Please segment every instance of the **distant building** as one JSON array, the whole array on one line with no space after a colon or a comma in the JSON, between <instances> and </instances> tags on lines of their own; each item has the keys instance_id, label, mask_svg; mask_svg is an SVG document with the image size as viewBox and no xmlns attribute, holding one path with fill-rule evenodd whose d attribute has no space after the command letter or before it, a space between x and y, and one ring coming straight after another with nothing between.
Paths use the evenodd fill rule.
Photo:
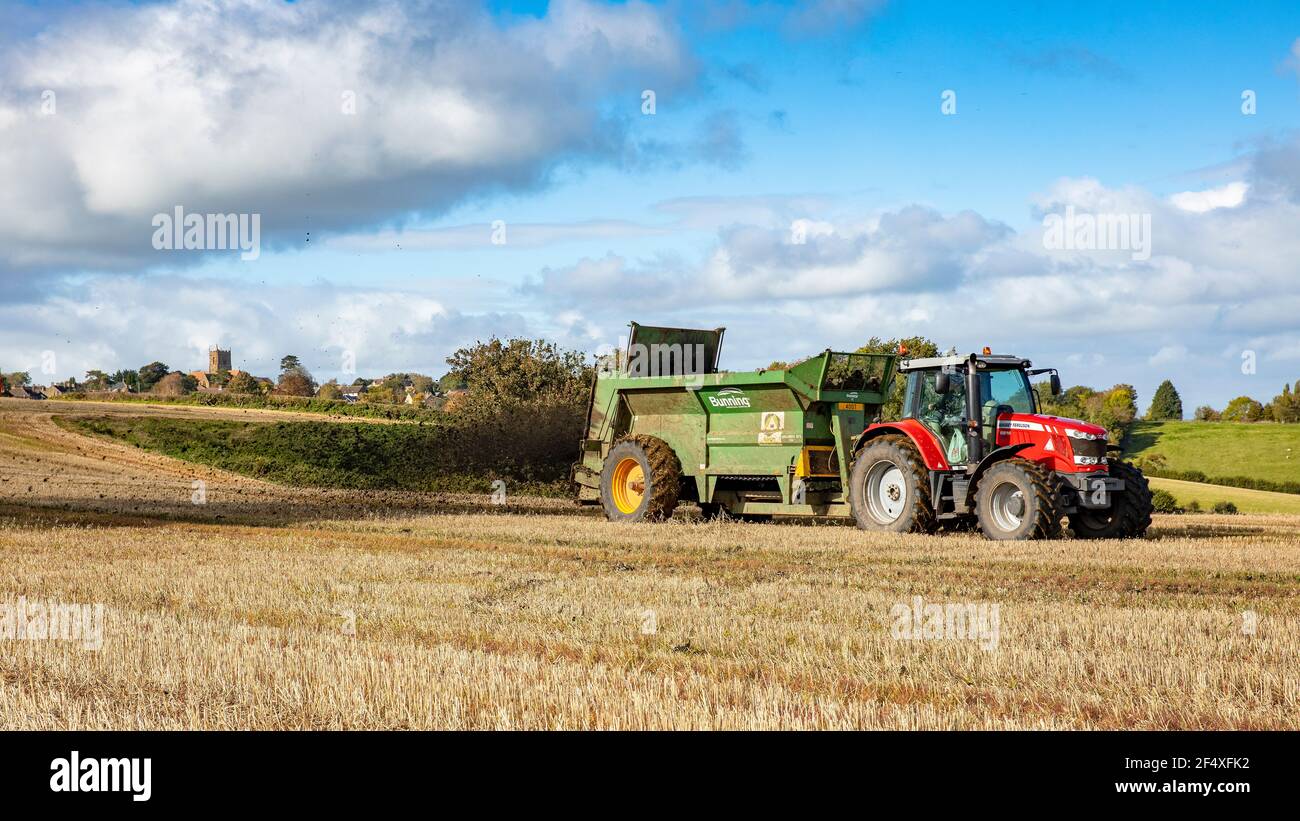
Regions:
<instances>
[{"instance_id":1,"label":"distant building","mask_svg":"<svg viewBox=\"0 0 1300 821\"><path fill-rule=\"evenodd\" d=\"M209 364L208 373L216 373L232 370L232 361L231 350L228 349L224 350L216 346L211 346L209 350Z\"/></svg>"},{"instance_id":2,"label":"distant building","mask_svg":"<svg viewBox=\"0 0 1300 821\"><path fill-rule=\"evenodd\" d=\"M222 349L217 346L210 346L209 355L208 369L191 371L188 375L196 380L197 390L207 393L221 392L226 385L217 377L224 373L231 377L244 372L232 367L232 353L230 349Z\"/></svg>"},{"instance_id":3,"label":"distant building","mask_svg":"<svg viewBox=\"0 0 1300 821\"><path fill-rule=\"evenodd\" d=\"M24 386L18 385L10 387L10 395L15 398L38 400L42 400L46 398L43 392L36 386Z\"/></svg>"}]
</instances>

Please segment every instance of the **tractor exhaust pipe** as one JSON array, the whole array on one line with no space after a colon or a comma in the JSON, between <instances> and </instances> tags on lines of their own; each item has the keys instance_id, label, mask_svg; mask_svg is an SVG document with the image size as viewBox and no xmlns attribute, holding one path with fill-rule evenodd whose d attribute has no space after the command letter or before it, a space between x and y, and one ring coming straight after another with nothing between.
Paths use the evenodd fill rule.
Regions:
<instances>
[{"instance_id":1,"label":"tractor exhaust pipe","mask_svg":"<svg viewBox=\"0 0 1300 821\"><path fill-rule=\"evenodd\" d=\"M984 442L982 432L982 399L979 394L979 373L978 360L976 354L971 354L967 361L966 384L968 459L968 469L973 470L981 461L984 455Z\"/></svg>"}]
</instances>

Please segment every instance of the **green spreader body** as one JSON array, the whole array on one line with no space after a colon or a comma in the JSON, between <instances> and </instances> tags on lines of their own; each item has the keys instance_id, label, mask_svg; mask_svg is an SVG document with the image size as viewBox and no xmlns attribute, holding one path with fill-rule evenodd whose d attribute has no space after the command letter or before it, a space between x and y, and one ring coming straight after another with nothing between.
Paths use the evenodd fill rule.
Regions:
<instances>
[{"instance_id":1,"label":"green spreader body","mask_svg":"<svg viewBox=\"0 0 1300 821\"><path fill-rule=\"evenodd\" d=\"M573 473L579 502L599 503L602 470L611 447L626 436L650 435L669 444L681 465L681 499L720 505L735 515L850 515L846 492L852 442L876 416L889 391L895 368L895 356L827 351L785 369L731 372L716 369L724 329L704 330L652 327L632 324L627 348L602 363L592 389L585 434Z\"/></svg>"}]
</instances>

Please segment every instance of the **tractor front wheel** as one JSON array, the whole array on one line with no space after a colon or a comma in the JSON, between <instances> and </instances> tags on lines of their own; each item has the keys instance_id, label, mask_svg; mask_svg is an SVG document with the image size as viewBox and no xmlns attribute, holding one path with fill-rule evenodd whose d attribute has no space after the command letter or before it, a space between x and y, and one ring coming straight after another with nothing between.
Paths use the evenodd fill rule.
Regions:
<instances>
[{"instance_id":1,"label":"tractor front wheel","mask_svg":"<svg viewBox=\"0 0 1300 821\"><path fill-rule=\"evenodd\" d=\"M917 532L930 533L935 529L935 516L931 499L928 471L913 443L906 436L886 435L870 442L858 455L853 465L849 480L851 509L858 528L869 531L901 533Z\"/></svg>"},{"instance_id":2,"label":"tractor front wheel","mask_svg":"<svg viewBox=\"0 0 1300 821\"><path fill-rule=\"evenodd\" d=\"M1108 471L1109 475L1124 481L1124 491L1113 495L1111 506L1105 509L1091 509L1081 508L1070 516L1070 527L1076 537L1081 539L1124 538L1141 538L1150 526L1153 509L1152 497L1147 479L1139 469L1124 462L1111 461Z\"/></svg>"},{"instance_id":3,"label":"tractor front wheel","mask_svg":"<svg viewBox=\"0 0 1300 821\"><path fill-rule=\"evenodd\" d=\"M1055 478L1050 472L1036 464L1023 459L1012 458L995 464L980 478L976 493L976 509L981 530L987 538L995 540L1024 540L1053 538L1060 534L1061 526L1060 498L1056 488Z\"/></svg>"},{"instance_id":4,"label":"tractor front wheel","mask_svg":"<svg viewBox=\"0 0 1300 821\"><path fill-rule=\"evenodd\" d=\"M642 435L625 438L613 446L605 460L601 476L601 502L608 519L612 521L660 521L670 519L678 502L681 474L678 459L669 445L656 437Z\"/></svg>"}]
</instances>

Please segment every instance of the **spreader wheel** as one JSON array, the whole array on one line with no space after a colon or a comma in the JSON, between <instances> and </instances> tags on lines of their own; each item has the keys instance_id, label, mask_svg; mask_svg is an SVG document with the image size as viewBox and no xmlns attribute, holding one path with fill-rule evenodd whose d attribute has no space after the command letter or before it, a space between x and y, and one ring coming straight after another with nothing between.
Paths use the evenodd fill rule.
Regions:
<instances>
[{"instance_id":1,"label":"spreader wheel","mask_svg":"<svg viewBox=\"0 0 1300 821\"><path fill-rule=\"evenodd\" d=\"M607 517L610 521L661 521L671 517L679 498L681 472L678 460L670 446L662 440L652 436L640 435L623 439L612 448L605 460L601 476L601 501Z\"/></svg>"}]
</instances>

